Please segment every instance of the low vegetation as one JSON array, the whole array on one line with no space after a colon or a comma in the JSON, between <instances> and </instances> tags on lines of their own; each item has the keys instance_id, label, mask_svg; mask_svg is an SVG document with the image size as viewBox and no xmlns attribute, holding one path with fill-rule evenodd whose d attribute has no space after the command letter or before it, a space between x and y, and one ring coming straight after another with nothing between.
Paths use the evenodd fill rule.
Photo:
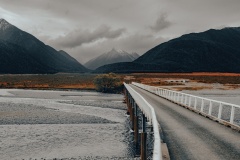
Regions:
<instances>
[{"instance_id":1,"label":"low vegetation","mask_svg":"<svg viewBox=\"0 0 240 160\"><path fill-rule=\"evenodd\" d=\"M193 80L197 82L207 83L211 83L230 84L240 84L240 74L234 73L208 73L206 72L202 73L198 72L200 73L146 73L136 73L131 75L133 76L135 81L143 83L149 83L150 86L151 82L154 86L154 82L156 86L156 79L166 79L170 78L177 79L186 79ZM155 79L155 81L150 80L152 79ZM166 85L165 83L164 85Z\"/></svg>"},{"instance_id":2,"label":"low vegetation","mask_svg":"<svg viewBox=\"0 0 240 160\"><path fill-rule=\"evenodd\" d=\"M94 83L97 91L105 93L118 93L122 92L123 88L123 84L122 81L121 76L119 76L113 73L108 73L110 74L104 74L98 75L96 78L95 76Z\"/></svg>"},{"instance_id":3,"label":"low vegetation","mask_svg":"<svg viewBox=\"0 0 240 160\"><path fill-rule=\"evenodd\" d=\"M24 75L0 75L0 88L8 88L37 89L77 89L90 90L94 90L95 88L94 84L93 83L93 79L98 75L92 74L65 74L61 73L63 74L52 74L32 75L28 74Z\"/></svg>"},{"instance_id":4,"label":"low vegetation","mask_svg":"<svg viewBox=\"0 0 240 160\"><path fill-rule=\"evenodd\" d=\"M169 83L162 80L165 79L189 79L197 82L210 83L218 83L223 84L228 88L240 88L240 74L228 73L145 73L123 74L102 74L98 75L94 74L63 74L56 74L28 75L12 75L8 74L0 75L0 88L12 88L35 89L70 89L91 90L95 90L103 92L108 92L117 93L121 92L122 84L123 80L124 82L129 83L133 81L156 86L164 86L173 85L178 86L178 83ZM111 83L111 86L109 87L108 83Z\"/></svg>"},{"instance_id":5,"label":"low vegetation","mask_svg":"<svg viewBox=\"0 0 240 160\"><path fill-rule=\"evenodd\" d=\"M174 91L178 91L189 90L194 91L206 89L213 89L213 87L199 86L194 86L190 87L172 87L172 89L176 90Z\"/></svg>"}]
</instances>

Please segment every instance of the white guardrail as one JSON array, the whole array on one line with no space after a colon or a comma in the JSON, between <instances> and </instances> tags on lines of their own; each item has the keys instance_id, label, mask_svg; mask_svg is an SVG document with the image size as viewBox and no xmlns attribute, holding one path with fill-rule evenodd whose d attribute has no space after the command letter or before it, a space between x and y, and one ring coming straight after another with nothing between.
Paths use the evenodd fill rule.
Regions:
<instances>
[{"instance_id":1,"label":"white guardrail","mask_svg":"<svg viewBox=\"0 0 240 160\"><path fill-rule=\"evenodd\" d=\"M137 92L128 85L125 82L124 85L135 101L140 109L144 114L148 120L152 125L153 126L154 138L153 158L153 160L162 160L161 140L160 137L158 121L157 121L155 112L153 107Z\"/></svg>"},{"instance_id":2,"label":"white guardrail","mask_svg":"<svg viewBox=\"0 0 240 160\"><path fill-rule=\"evenodd\" d=\"M216 120L225 124L228 124L234 127L240 127L240 106L238 105L233 104L219 101L201 97L188 94L181 92L170 90L152 86L142 84L138 83L132 82L132 84L141 88L173 102L193 109Z\"/></svg>"}]
</instances>

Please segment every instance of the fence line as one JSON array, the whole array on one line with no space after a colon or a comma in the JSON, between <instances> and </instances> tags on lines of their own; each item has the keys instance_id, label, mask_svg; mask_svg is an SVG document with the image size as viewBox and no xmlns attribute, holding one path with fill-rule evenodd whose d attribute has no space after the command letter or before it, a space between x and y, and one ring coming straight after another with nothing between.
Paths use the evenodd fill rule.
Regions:
<instances>
[{"instance_id":1,"label":"fence line","mask_svg":"<svg viewBox=\"0 0 240 160\"><path fill-rule=\"evenodd\" d=\"M230 126L234 128L236 127L239 128L240 126L240 106L235 104L228 103L201 97L188 94L181 92L161 88L142 84L140 83L132 82L132 84L138 87L148 91L166 99L178 104L192 109L210 117L222 123Z\"/></svg>"},{"instance_id":2,"label":"fence line","mask_svg":"<svg viewBox=\"0 0 240 160\"><path fill-rule=\"evenodd\" d=\"M162 159L161 140L159 130L159 126L157 121L155 112L153 107L137 92L128 85L129 84L124 83L125 88L127 93L126 94L127 100L127 104L129 103L133 105L127 105L131 108L129 108L130 112L130 117L134 116L132 115L138 116L135 114L137 114L135 110L134 114L132 110L133 108L138 106L142 113L143 118L142 123L142 131L144 134L144 128L145 124L144 118L145 116L152 125L153 129L154 139L153 149L152 158L154 160L162 160ZM130 118L133 120L134 122L134 118ZM142 157L140 158L144 159L147 157L143 158ZM137 130L137 134L138 136L138 132ZM135 127L134 129L136 129ZM141 140L142 141L142 137ZM142 142L140 143L142 144ZM136 111L136 108L135 109ZM145 138L146 140L146 137ZM142 150L141 151L142 153Z\"/></svg>"}]
</instances>

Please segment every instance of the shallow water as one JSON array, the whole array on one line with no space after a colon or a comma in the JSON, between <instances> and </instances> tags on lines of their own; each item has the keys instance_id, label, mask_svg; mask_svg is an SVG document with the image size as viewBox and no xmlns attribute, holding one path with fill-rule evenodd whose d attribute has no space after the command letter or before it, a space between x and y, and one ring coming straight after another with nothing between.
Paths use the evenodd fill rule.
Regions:
<instances>
[{"instance_id":1,"label":"shallow water","mask_svg":"<svg viewBox=\"0 0 240 160\"><path fill-rule=\"evenodd\" d=\"M95 92L69 91L48 91L26 90L8 89L10 90L0 90L0 154L1 160L21 159L52 159L56 158L61 159L118 159L123 158L132 159L133 155L132 148L130 142L132 137L130 136L126 115L126 106L123 102L123 96L118 94L103 94Z\"/></svg>"}]
</instances>

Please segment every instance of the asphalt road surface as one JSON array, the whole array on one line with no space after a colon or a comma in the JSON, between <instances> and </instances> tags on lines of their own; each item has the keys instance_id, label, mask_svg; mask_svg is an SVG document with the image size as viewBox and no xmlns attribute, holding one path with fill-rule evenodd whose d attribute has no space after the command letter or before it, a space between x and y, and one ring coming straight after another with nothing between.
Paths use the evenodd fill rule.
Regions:
<instances>
[{"instance_id":1,"label":"asphalt road surface","mask_svg":"<svg viewBox=\"0 0 240 160\"><path fill-rule=\"evenodd\" d=\"M133 89L142 95L154 108L156 113L157 119L160 124L162 131L161 137L168 147L171 160L240 160L240 133L234 130L195 113L187 109L170 102L162 98L137 87L133 85L130 85Z\"/></svg>"}]
</instances>

